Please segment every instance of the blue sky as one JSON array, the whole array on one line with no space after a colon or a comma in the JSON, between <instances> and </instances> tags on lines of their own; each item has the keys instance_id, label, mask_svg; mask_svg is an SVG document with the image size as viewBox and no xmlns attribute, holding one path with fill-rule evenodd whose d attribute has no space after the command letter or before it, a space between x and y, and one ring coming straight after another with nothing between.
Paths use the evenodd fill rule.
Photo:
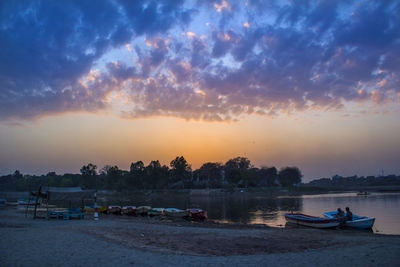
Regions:
<instances>
[{"instance_id":1,"label":"blue sky","mask_svg":"<svg viewBox=\"0 0 400 267\"><path fill-rule=\"evenodd\" d=\"M239 135L235 125L248 122L255 133L266 133L271 125L279 123L277 136L282 135L292 121L299 121L305 136L313 136L306 121L318 122L321 116L332 129L320 132L318 137L321 141L333 132L347 131L356 132L365 140L366 129L371 129L375 134L371 141L386 146L400 148L399 142L383 129L374 129L390 126L392 132L398 133L400 93L399 79L400 57L400 3L395 1L112 1L2 1L0 5L0 131L0 144L10 144L16 142L10 132L26 135L26 140L36 142L31 133L48 131L49 120L56 118L59 123L56 127L72 123L69 118L72 113L78 126L86 121L87 115L94 116L104 132L109 115L116 121L121 121L120 131L145 121L152 125L139 139L144 138L159 128L161 121L168 121L180 132L194 123L198 128L219 128L218 124L227 125L233 133ZM7 155L1 155L0 171L4 173L16 167L25 171L43 172L51 171L52 167L42 163L33 164L15 148L7 147ZM311 176L322 175L323 170L304 162L300 158L275 160L271 155L288 150L282 145L266 156L256 149L246 152L256 164L304 165L305 173ZM346 169L345 175L371 167L371 161L378 161L387 155L391 162L400 162L399 153L385 151L378 152L376 158L362 161L358 170L353 170L345 163L355 156L342 153L347 160L326 170L326 175L332 175ZM223 162L229 158L228 154L218 157L187 145L187 150L168 147L169 152L185 154L197 165L211 160ZM59 171L76 171L89 160L104 164L113 159L83 158L78 162L68 164L60 151L55 157L66 165L57 167ZM142 152L138 151L116 162L122 165L146 155L144 146ZM394 172L400 171L397 163L379 164L374 169L385 168ZM154 153L168 163L166 153L153 148ZM345 135L338 146L349 147ZM116 140L105 137L100 142L111 143ZM340 158L341 154L332 153L330 160ZM331 137L327 151L335 147ZM305 154L311 160L317 155ZM215 135L221 134L220 129L215 129ZM348 128L342 129L344 121ZM80 139L78 131L73 134ZM109 153L117 157L118 152ZM364 121L359 127L357 121ZM61 132L54 139L60 139Z\"/></svg>"}]
</instances>

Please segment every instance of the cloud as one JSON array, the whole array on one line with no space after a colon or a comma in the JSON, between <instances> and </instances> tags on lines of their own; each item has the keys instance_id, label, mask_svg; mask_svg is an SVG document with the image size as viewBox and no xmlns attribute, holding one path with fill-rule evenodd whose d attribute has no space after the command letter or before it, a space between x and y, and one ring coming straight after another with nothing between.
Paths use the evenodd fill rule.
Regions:
<instances>
[{"instance_id":1,"label":"cloud","mask_svg":"<svg viewBox=\"0 0 400 267\"><path fill-rule=\"evenodd\" d=\"M107 90L85 93L78 81L83 76L89 72L95 62L111 49L120 47L130 41L134 36L147 35L153 35L159 32L164 32L177 23L187 23L190 19L190 12L181 8L182 1L169 1L163 4L154 2L148 3L141 1L102 1L89 1L69 2L51 1L2 1L0 9L0 76L0 118L32 118L48 114L74 110L95 110L104 108L104 99ZM160 56L155 53L152 60L154 65L161 60Z\"/></svg>"},{"instance_id":2,"label":"cloud","mask_svg":"<svg viewBox=\"0 0 400 267\"><path fill-rule=\"evenodd\" d=\"M169 116L199 120L236 120L247 114L258 114L266 116L278 116L282 113L297 112L315 108L329 110L339 109L349 102L366 102L383 103L389 101L398 102L400 61L400 3L388 1L353 2L349 1L295 2L267 4L262 1L249 1L243 6L231 1L208 1L192 7L191 2L177 1L122 1L97 1L95 6L90 1L74 2L32 1L2 1L0 12L0 119L30 119L46 115L69 111L94 111L109 108L108 94L121 91L129 100L121 116L134 118L154 116ZM219 28L205 26L206 22Z\"/></svg>"}]
</instances>

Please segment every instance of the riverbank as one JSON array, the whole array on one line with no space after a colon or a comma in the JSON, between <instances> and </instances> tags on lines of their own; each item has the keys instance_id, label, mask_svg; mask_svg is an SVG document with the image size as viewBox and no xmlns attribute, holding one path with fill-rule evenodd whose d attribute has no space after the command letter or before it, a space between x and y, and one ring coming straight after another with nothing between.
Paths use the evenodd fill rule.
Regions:
<instances>
[{"instance_id":1,"label":"riverbank","mask_svg":"<svg viewBox=\"0 0 400 267\"><path fill-rule=\"evenodd\" d=\"M322 230L302 228L281 229L268 227L263 225L220 224L211 222L203 223L163 220L138 217L102 216L98 222L91 219L63 221L26 218L23 213L12 207L0 210L0 261L2 266L107 266L111 265L124 266L128 265L147 266L205 266L209 265L226 266L274 266L278 265L299 266L309 265L316 266L369 266L396 265L400 260L400 236L380 235L356 231Z\"/></svg>"}]
</instances>

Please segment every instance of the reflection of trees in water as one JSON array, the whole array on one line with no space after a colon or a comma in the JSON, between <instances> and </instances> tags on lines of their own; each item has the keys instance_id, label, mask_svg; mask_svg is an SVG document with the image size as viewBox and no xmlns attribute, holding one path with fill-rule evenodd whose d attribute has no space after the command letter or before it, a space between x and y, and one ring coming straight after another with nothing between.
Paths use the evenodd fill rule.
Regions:
<instances>
[{"instance_id":1,"label":"reflection of trees in water","mask_svg":"<svg viewBox=\"0 0 400 267\"><path fill-rule=\"evenodd\" d=\"M293 198L279 198L279 210L284 211L301 211L302 209L302 198L298 198L297 197Z\"/></svg>"},{"instance_id":2,"label":"reflection of trees in water","mask_svg":"<svg viewBox=\"0 0 400 267\"><path fill-rule=\"evenodd\" d=\"M242 195L232 195L212 196L196 197L196 204L207 211L210 219L222 220L226 221L246 223L253 221L258 217L267 220L275 219L278 215L278 211L298 211L302 209L302 198L264 198L254 197L244 194Z\"/></svg>"}]
</instances>

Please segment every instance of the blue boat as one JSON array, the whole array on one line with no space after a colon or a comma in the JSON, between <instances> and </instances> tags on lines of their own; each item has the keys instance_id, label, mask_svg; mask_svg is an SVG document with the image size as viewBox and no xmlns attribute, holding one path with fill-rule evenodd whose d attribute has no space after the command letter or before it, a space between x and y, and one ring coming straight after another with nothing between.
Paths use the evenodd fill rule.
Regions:
<instances>
[{"instance_id":1,"label":"blue boat","mask_svg":"<svg viewBox=\"0 0 400 267\"><path fill-rule=\"evenodd\" d=\"M350 227L361 229L370 229L373 227L375 220L375 218L371 218L363 216L360 216L353 214L353 220L349 221L345 221L344 225ZM333 211L331 212L327 212L323 214L326 218L337 218L337 211Z\"/></svg>"},{"instance_id":2,"label":"blue boat","mask_svg":"<svg viewBox=\"0 0 400 267\"><path fill-rule=\"evenodd\" d=\"M322 218L300 213L287 213L286 215L285 213L285 218L288 223L305 226L317 228L332 228L336 227L340 225L340 221L338 219L334 218Z\"/></svg>"}]
</instances>

